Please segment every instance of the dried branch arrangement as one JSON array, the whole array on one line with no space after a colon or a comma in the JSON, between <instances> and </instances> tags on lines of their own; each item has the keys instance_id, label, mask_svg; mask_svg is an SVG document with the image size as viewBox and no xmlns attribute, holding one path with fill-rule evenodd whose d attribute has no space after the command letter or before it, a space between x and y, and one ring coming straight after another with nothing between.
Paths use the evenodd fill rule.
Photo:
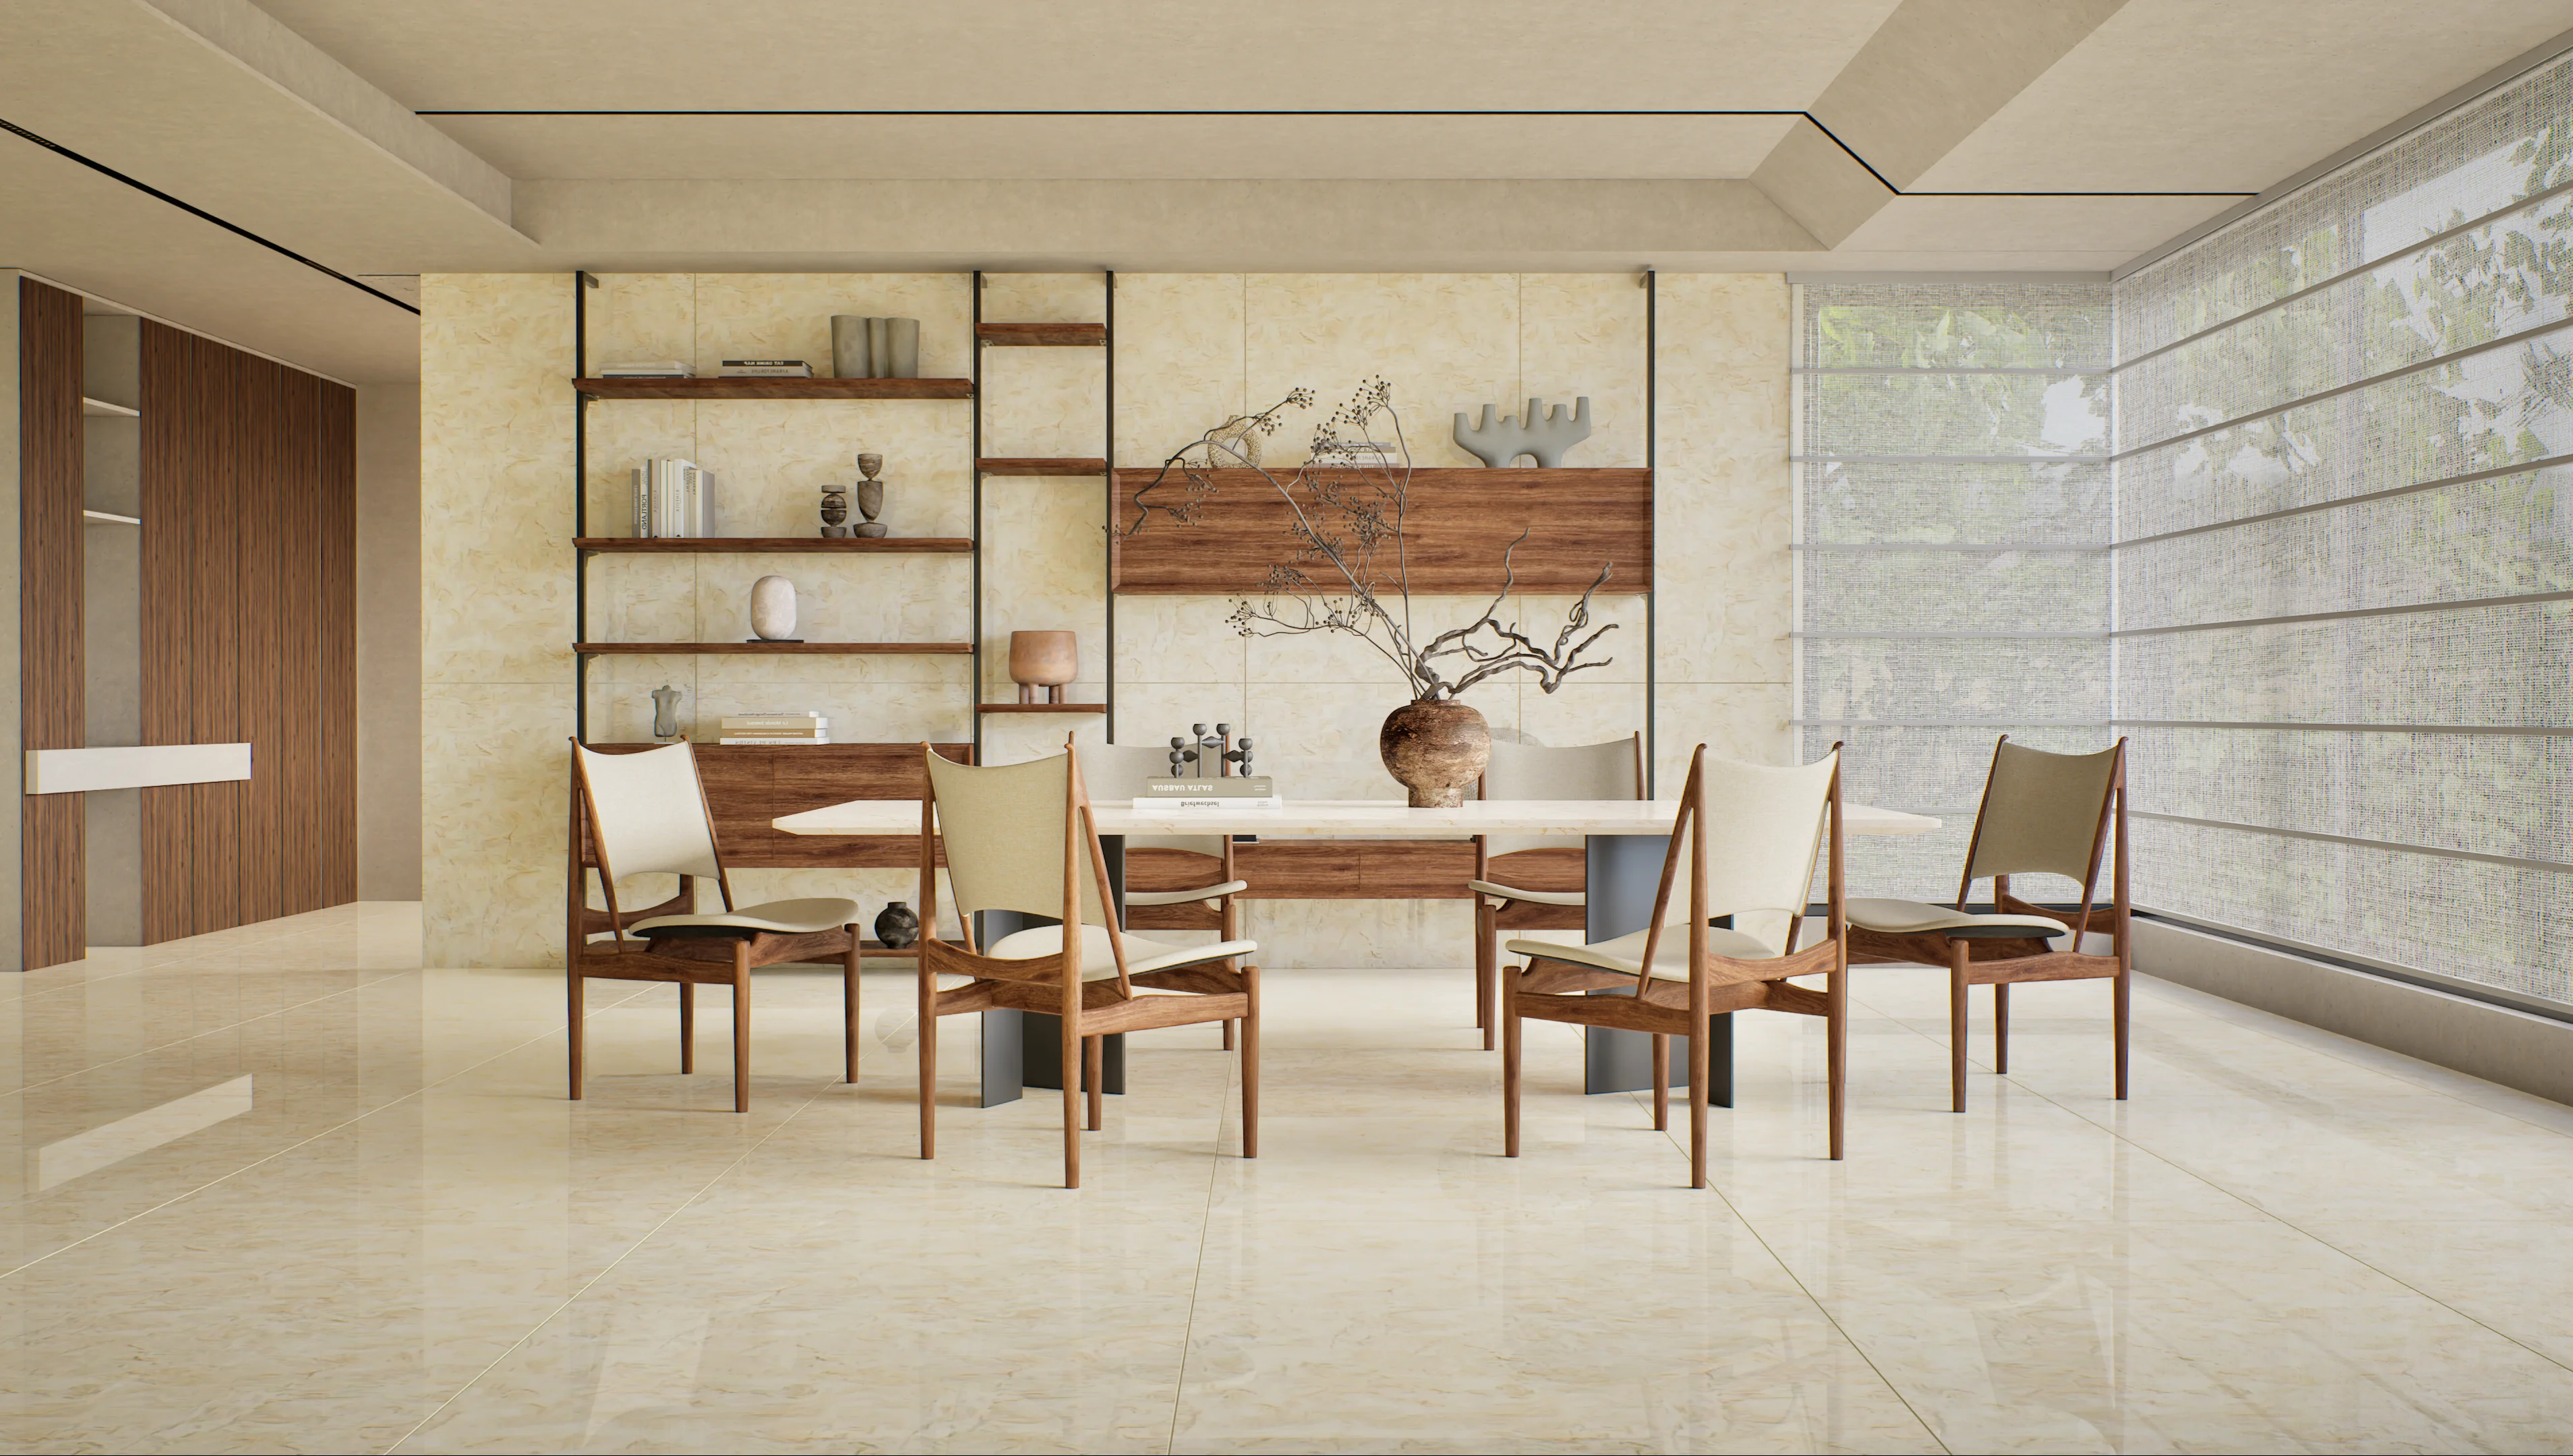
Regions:
<instances>
[{"instance_id":1,"label":"dried branch arrangement","mask_svg":"<svg viewBox=\"0 0 2573 1456\"><path fill-rule=\"evenodd\" d=\"M1286 471L1261 464L1260 441L1280 430L1286 410L1310 407L1314 391L1299 386L1260 413L1230 417L1169 457L1154 478L1129 498L1137 514L1126 534L1141 532L1157 512L1182 525L1198 521L1219 489L1217 470L1252 470L1289 506L1289 558L1271 567L1261 601L1239 600L1228 620L1246 637L1340 632L1365 640L1403 675L1415 701L1450 699L1485 680L1510 672L1532 672L1549 695L1573 672L1606 665L1614 659L1582 660L1616 624L1590 626L1591 597L1612 578L1613 562L1604 563L1549 644L1499 616L1515 584L1511 558L1525 531L1503 552L1503 585L1473 622L1423 638L1416 635L1408 576L1405 512L1412 468L1407 441L1388 383L1379 376L1362 386L1313 430L1308 461ZM1150 498L1176 484L1176 498Z\"/></svg>"}]
</instances>

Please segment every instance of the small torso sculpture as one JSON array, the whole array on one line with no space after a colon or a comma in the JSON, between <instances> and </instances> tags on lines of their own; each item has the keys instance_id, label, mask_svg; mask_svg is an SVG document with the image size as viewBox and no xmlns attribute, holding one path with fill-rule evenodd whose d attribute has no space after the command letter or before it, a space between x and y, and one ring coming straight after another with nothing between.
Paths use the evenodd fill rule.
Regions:
<instances>
[{"instance_id":1,"label":"small torso sculpture","mask_svg":"<svg viewBox=\"0 0 2573 1456\"><path fill-rule=\"evenodd\" d=\"M1540 417L1541 398L1529 397L1522 417L1503 415L1494 423L1495 404L1484 403L1479 421L1470 426L1463 410L1454 414L1453 437L1456 443L1491 467L1507 466L1522 454L1534 455L1539 468L1558 468L1564 451L1591 434L1590 399L1579 395L1568 419L1559 404L1546 409Z\"/></svg>"}]
</instances>

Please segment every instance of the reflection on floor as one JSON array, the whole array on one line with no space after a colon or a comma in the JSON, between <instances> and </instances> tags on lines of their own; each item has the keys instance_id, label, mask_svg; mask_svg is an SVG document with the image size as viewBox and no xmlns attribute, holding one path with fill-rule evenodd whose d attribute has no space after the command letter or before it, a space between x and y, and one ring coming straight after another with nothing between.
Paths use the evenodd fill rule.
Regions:
<instances>
[{"instance_id":1,"label":"reflection on floor","mask_svg":"<svg viewBox=\"0 0 2573 1456\"><path fill-rule=\"evenodd\" d=\"M1238 1159L1230 1060L1207 1028L1139 1037L1077 1194L1058 1189L1057 1100L942 1110L940 1160L914 1159L909 973L869 975L863 1083L837 1085L836 976L765 975L754 1005L754 1110L729 1112L724 996L703 996L703 1075L677 1078L670 991L592 989L590 1101L565 1101L558 976L419 970L417 908L368 904L0 981L0 1076L19 1149L0 1249L0 1444L19 1449L416 1451L700 1450L2539 1450L2573 1445L2573 1111L2153 982L2139 992L2137 1100L2110 1102L2102 987L2032 986L2016 997L2014 1076L1976 1076L1970 1115L1946 1112L1944 977L1892 968L1859 973L1850 1159L1822 1162L1821 1029L1793 1018L1743 1018L1740 1112L1716 1113L1715 1190L1684 1190L1685 1155L1633 1096L1582 1097L1569 1029L1533 1029L1526 1157L1498 1158L1497 1059L1475 1050L1463 973L1272 973L1263 1158ZM951 1036L958 1097L975 1047Z\"/></svg>"}]
</instances>

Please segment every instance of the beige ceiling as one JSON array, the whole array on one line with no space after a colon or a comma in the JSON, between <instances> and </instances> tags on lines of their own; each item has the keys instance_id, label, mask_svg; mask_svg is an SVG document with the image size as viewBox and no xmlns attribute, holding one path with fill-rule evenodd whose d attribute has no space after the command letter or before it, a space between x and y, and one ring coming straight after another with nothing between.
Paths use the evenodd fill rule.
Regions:
<instances>
[{"instance_id":1,"label":"beige ceiling","mask_svg":"<svg viewBox=\"0 0 2573 1456\"><path fill-rule=\"evenodd\" d=\"M0 12L0 118L90 162L0 134L0 260L354 379L405 378L417 368L414 316L324 268L399 296L419 272L601 269L1720 270L2102 274L2573 27L2573 0L14 0Z\"/></svg>"}]
</instances>

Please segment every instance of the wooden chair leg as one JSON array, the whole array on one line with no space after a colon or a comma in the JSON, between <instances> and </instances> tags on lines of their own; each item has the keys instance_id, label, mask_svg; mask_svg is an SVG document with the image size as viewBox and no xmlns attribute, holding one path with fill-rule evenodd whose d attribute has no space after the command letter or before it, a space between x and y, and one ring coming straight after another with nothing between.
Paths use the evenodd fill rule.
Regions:
<instances>
[{"instance_id":1,"label":"wooden chair leg","mask_svg":"<svg viewBox=\"0 0 2573 1456\"><path fill-rule=\"evenodd\" d=\"M1495 1051L1495 984L1497 977L1497 912L1478 896L1475 913L1475 971L1476 1027L1483 1032L1483 1051Z\"/></svg>"},{"instance_id":2,"label":"wooden chair leg","mask_svg":"<svg viewBox=\"0 0 2573 1456\"><path fill-rule=\"evenodd\" d=\"M570 1099L582 1099L584 1095L584 977L576 967L567 972L568 1054L568 1095Z\"/></svg>"},{"instance_id":3,"label":"wooden chair leg","mask_svg":"<svg viewBox=\"0 0 2573 1456\"><path fill-rule=\"evenodd\" d=\"M1690 1087L1689 1091L1691 1162L1692 1166L1691 1187L1697 1190L1707 1188L1707 1152L1710 1063L1710 1044L1708 1018L1694 1018L1689 1044Z\"/></svg>"},{"instance_id":4,"label":"wooden chair leg","mask_svg":"<svg viewBox=\"0 0 2573 1456\"><path fill-rule=\"evenodd\" d=\"M917 971L917 1029L920 1158L934 1158L935 1128L935 1111L938 1072L938 1019L936 1013L936 976L923 963Z\"/></svg>"},{"instance_id":5,"label":"wooden chair leg","mask_svg":"<svg viewBox=\"0 0 2573 1456\"><path fill-rule=\"evenodd\" d=\"M682 982L678 984L680 1044L680 1071L683 1076L693 1074L694 1060L695 1008L694 983Z\"/></svg>"},{"instance_id":6,"label":"wooden chair leg","mask_svg":"<svg viewBox=\"0 0 2573 1456\"><path fill-rule=\"evenodd\" d=\"M844 962L844 1038L845 1082L854 1085L859 1081L861 1005L860 979L861 953L860 945L861 933L857 927L848 927L851 943Z\"/></svg>"},{"instance_id":7,"label":"wooden chair leg","mask_svg":"<svg viewBox=\"0 0 2573 1456\"><path fill-rule=\"evenodd\" d=\"M1100 1130L1103 1125L1104 1037L1099 1036L1084 1038L1085 1052L1084 1082L1087 1097L1086 1130Z\"/></svg>"},{"instance_id":8,"label":"wooden chair leg","mask_svg":"<svg viewBox=\"0 0 2573 1456\"><path fill-rule=\"evenodd\" d=\"M1658 1131L1667 1130L1669 1051L1667 1034L1653 1034L1651 1041L1651 1076L1653 1087L1654 1129Z\"/></svg>"},{"instance_id":9,"label":"wooden chair leg","mask_svg":"<svg viewBox=\"0 0 2573 1456\"><path fill-rule=\"evenodd\" d=\"M732 1006L735 1112L746 1113L748 1108L749 1029L750 978L748 960L748 943L747 939L734 941L734 973Z\"/></svg>"},{"instance_id":10,"label":"wooden chair leg","mask_svg":"<svg viewBox=\"0 0 2573 1456\"><path fill-rule=\"evenodd\" d=\"M1222 1037L1221 1047L1224 1052L1233 1052L1237 1050L1237 1021L1227 1020L1220 1024Z\"/></svg>"},{"instance_id":11,"label":"wooden chair leg","mask_svg":"<svg viewBox=\"0 0 2573 1456\"><path fill-rule=\"evenodd\" d=\"M1966 971L1969 945L1962 937L1948 940L1950 979L1950 1005L1952 1072L1952 1110L1962 1114L1967 1108L1967 992Z\"/></svg>"},{"instance_id":12,"label":"wooden chair leg","mask_svg":"<svg viewBox=\"0 0 2573 1456\"><path fill-rule=\"evenodd\" d=\"M1499 1014L1503 1068L1504 1132L1505 1156L1516 1157L1520 1152L1521 1042L1522 1028L1516 1005L1518 970L1510 969L1499 974Z\"/></svg>"},{"instance_id":13,"label":"wooden chair leg","mask_svg":"<svg viewBox=\"0 0 2573 1456\"><path fill-rule=\"evenodd\" d=\"M1241 1021L1242 1030L1241 1065L1243 1108L1243 1156L1250 1159L1258 1156L1259 1126L1260 1023L1260 991L1259 968L1245 965L1241 972L1248 1003L1248 1013Z\"/></svg>"},{"instance_id":14,"label":"wooden chair leg","mask_svg":"<svg viewBox=\"0 0 2573 1456\"><path fill-rule=\"evenodd\" d=\"M1829 1157L1834 1161L1843 1159L1846 1097L1849 971L1845 968L1830 975L1827 984L1827 1063L1829 1114Z\"/></svg>"},{"instance_id":15,"label":"wooden chair leg","mask_svg":"<svg viewBox=\"0 0 2573 1456\"><path fill-rule=\"evenodd\" d=\"M1082 1124L1083 1076L1085 1057L1076 1013L1059 1016L1061 1030L1059 1054L1063 1077L1063 1124L1065 1143L1065 1188L1080 1187L1080 1135Z\"/></svg>"},{"instance_id":16,"label":"wooden chair leg","mask_svg":"<svg viewBox=\"0 0 2573 1456\"><path fill-rule=\"evenodd\" d=\"M2131 1004L2131 971L2123 964L2114 981L2115 1098L2121 1100L2127 1099L2129 1094Z\"/></svg>"},{"instance_id":17,"label":"wooden chair leg","mask_svg":"<svg viewBox=\"0 0 2573 1456\"><path fill-rule=\"evenodd\" d=\"M1994 986L1995 1002L1996 1074L2005 1076L2008 1072L2009 998L2010 986L2006 983L1998 983Z\"/></svg>"}]
</instances>

